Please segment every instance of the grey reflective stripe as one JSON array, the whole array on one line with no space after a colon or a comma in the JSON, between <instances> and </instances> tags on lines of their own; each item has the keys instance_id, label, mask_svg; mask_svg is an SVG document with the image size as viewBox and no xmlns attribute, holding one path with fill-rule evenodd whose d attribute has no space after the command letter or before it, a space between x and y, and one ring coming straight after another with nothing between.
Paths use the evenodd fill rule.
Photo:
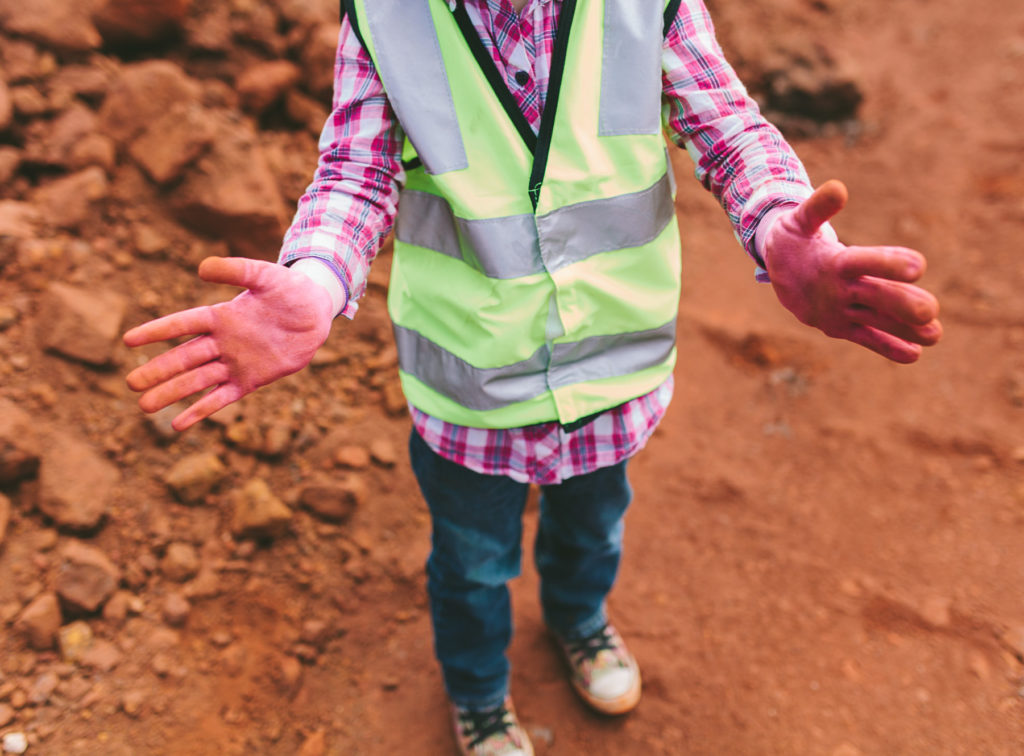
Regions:
<instances>
[{"instance_id":1,"label":"grey reflective stripe","mask_svg":"<svg viewBox=\"0 0 1024 756\"><path fill-rule=\"evenodd\" d=\"M555 344L553 348L552 365L549 371L549 383L553 389L581 382L630 374L663 363L670 355L675 344L676 322L674 318L661 327L645 331L589 337L578 342L566 344Z\"/></svg>"},{"instance_id":2,"label":"grey reflective stripe","mask_svg":"<svg viewBox=\"0 0 1024 756\"><path fill-rule=\"evenodd\" d=\"M462 260L491 278L502 279L516 278L544 271L533 214L479 220L456 219L448 202L443 197L420 191L406 190L401 193L395 231L399 241L434 250L451 257Z\"/></svg>"},{"instance_id":3,"label":"grey reflective stripe","mask_svg":"<svg viewBox=\"0 0 1024 756\"><path fill-rule=\"evenodd\" d=\"M417 332L394 324L400 369L464 407L478 411L496 410L517 402L527 401L543 394L549 389L561 388L579 382L624 376L664 363L669 357L675 344L676 319L647 331L589 337L578 342L540 347L530 358L507 366L495 368L477 368Z\"/></svg>"},{"instance_id":4,"label":"grey reflective stripe","mask_svg":"<svg viewBox=\"0 0 1024 756\"><path fill-rule=\"evenodd\" d=\"M364 6L367 23L375 48L377 68L391 104L408 137L420 156L427 173L436 174L468 168L468 161L428 0L366 0Z\"/></svg>"},{"instance_id":5,"label":"grey reflective stripe","mask_svg":"<svg viewBox=\"0 0 1024 756\"><path fill-rule=\"evenodd\" d=\"M464 261L491 278L504 279L555 271L599 253L642 246L656 239L674 218L674 209L671 174L667 172L652 187L638 192L565 206L542 216L521 215L479 220L456 219L447 201L440 196L418 191L403 191L399 204L396 237L401 242L427 248Z\"/></svg>"},{"instance_id":6,"label":"grey reflective stripe","mask_svg":"<svg viewBox=\"0 0 1024 756\"><path fill-rule=\"evenodd\" d=\"M550 360L550 350L544 345L528 359L508 366L493 368L477 368L417 332L395 324L394 330L400 369L461 405L473 410L483 411L497 409L513 403L527 400L545 393L547 389L545 370Z\"/></svg>"},{"instance_id":7,"label":"grey reflective stripe","mask_svg":"<svg viewBox=\"0 0 1024 756\"><path fill-rule=\"evenodd\" d=\"M661 65L664 0L605 0L604 30L601 92L598 130L599 136L609 136L639 134L656 134L660 132L661 92Z\"/></svg>"},{"instance_id":8,"label":"grey reflective stripe","mask_svg":"<svg viewBox=\"0 0 1024 756\"><path fill-rule=\"evenodd\" d=\"M652 187L638 192L565 206L537 218L537 224L542 241L541 250L547 270L555 271L599 253L637 247L653 241L674 218L674 205L670 178L667 171Z\"/></svg>"}]
</instances>

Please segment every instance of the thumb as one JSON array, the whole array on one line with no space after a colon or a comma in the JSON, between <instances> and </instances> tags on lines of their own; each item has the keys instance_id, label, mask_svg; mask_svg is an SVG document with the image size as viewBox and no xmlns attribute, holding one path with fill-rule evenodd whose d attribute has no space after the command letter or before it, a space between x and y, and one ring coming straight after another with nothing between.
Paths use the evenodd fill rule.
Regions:
<instances>
[{"instance_id":1,"label":"thumb","mask_svg":"<svg viewBox=\"0 0 1024 756\"><path fill-rule=\"evenodd\" d=\"M199 277L206 282L231 285L249 289L259 289L265 268L274 264L267 262L245 258L229 257L208 257L201 262L198 271Z\"/></svg>"},{"instance_id":2,"label":"thumb","mask_svg":"<svg viewBox=\"0 0 1024 756\"><path fill-rule=\"evenodd\" d=\"M848 199L848 192L844 184L837 180L829 180L818 188L815 192L795 209L793 219L802 233L808 236L815 234L820 227L843 209Z\"/></svg>"}]
</instances>

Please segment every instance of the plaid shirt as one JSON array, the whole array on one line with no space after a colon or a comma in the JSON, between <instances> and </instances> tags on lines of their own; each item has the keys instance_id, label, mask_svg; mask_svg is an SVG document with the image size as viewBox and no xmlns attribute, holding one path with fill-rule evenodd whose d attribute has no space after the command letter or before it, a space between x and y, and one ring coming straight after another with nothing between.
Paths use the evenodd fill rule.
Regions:
<instances>
[{"instance_id":1,"label":"plaid shirt","mask_svg":"<svg viewBox=\"0 0 1024 756\"><path fill-rule=\"evenodd\" d=\"M348 295L342 314L352 318L366 286L369 267L394 222L402 173L400 157L404 137L372 62L346 19L342 24L336 61L333 111L321 135L319 164L313 181L302 198L279 258L285 264L313 256L329 263ZM804 168L776 129L763 119L719 49L710 18L701 0L683 0L665 39L663 50L663 93L669 138L690 152L697 179L719 199L745 249L758 264L758 277L765 278L755 239L758 224L769 210L801 201L812 192ZM607 412L583 427L568 434L556 421L522 428L489 430L455 426L410 407L415 430L442 456L476 471L547 485L621 461L643 447L666 410L672 391L672 378L658 389ZM545 99L561 0L530 0L518 15L507 0L464 0L468 14L528 122L538 131Z\"/></svg>"}]
</instances>

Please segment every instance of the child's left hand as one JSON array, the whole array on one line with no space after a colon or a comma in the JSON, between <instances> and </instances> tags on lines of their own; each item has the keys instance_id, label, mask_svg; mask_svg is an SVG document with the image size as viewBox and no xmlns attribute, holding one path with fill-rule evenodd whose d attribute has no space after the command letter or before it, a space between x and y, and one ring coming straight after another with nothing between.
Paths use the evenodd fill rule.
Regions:
<instances>
[{"instance_id":1,"label":"child's left hand","mask_svg":"<svg viewBox=\"0 0 1024 756\"><path fill-rule=\"evenodd\" d=\"M803 323L819 328L827 335L852 341L899 363L910 363L917 360L924 346L934 345L942 335L942 328L937 318L939 307L935 296L913 284L925 271L925 259L919 252L907 248L888 246L847 246L838 241L829 227L821 227L845 206L848 191L840 181L828 181L795 209L782 213L768 230L764 246L765 263L774 289L781 303Z\"/></svg>"}]
</instances>

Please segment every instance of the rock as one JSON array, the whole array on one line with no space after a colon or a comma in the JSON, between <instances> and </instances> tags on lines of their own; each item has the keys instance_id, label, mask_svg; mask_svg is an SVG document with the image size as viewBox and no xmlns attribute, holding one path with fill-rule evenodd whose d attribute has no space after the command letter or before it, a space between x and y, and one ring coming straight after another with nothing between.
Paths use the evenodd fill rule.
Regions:
<instances>
[{"instance_id":1,"label":"rock","mask_svg":"<svg viewBox=\"0 0 1024 756\"><path fill-rule=\"evenodd\" d=\"M42 224L43 217L39 210L31 203L12 200L0 200L0 237L12 237L16 239L29 239L36 236L38 227Z\"/></svg>"},{"instance_id":2,"label":"rock","mask_svg":"<svg viewBox=\"0 0 1024 756\"><path fill-rule=\"evenodd\" d=\"M175 106L162 115L130 145L129 152L135 161L152 180L159 184L166 184L180 179L185 169L205 152L214 138L215 129L209 114L196 103L184 103Z\"/></svg>"},{"instance_id":3,"label":"rock","mask_svg":"<svg viewBox=\"0 0 1024 756\"><path fill-rule=\"evenodd\" d=\"M335 456L335 461L343 467L354 469L364 469L370 466L371 460L369 451L362 447L358 446L347 445L339 448Z\"/></svg>"},{"instance_id":4,"label":"rock","mask_svg":"<svg viewBox=\"0 0 1024 756\"><path fill-rule=\"evenodd\" d=\"M14 147L4 145L0 145L0 184L7 184L14 178L17 173L21 163L21 151Z\"/></svg>"},{"instance_id":5,"label":"rock","mask_svg":"<svg viewBox=\"0 0 1024 756\"><path fill-rule=\"evenodd\" d=\"M173 627L179 627L185 624L191 609L191 605L187 599L179 593L170 593L165 597L162 608L162 615L167 624Z\"/></svg>"},{"instance_id":6,"label":"rock","mask_svg":"<svg viewBox=\"0 0 1024 756\"><path fill-rule=\"evenodd\" d=\"M234 514L232 530L237 536L260 538L281 536L289 529L292 512L281 500L274 495L265 481L257 478L249 481L244 487L234 493Z\"/></svg>"},{"instance_id":7,"label":"rock","mask_svg":"<svg viewBox=\"0 0 1024 756\"><path fill-rule=\"evenodd\" d=\"M0 492L0 546L4 542L11 514L11 503L8 497Z\"/></svg>"},{"instance_id":8,"label":"rock","mask_svg":"<svg viewBox=\"0 0 1024 756\"><path fill-rule=\"evenodd\" d=\"M49 123L32 123L31 137L26 143L23 159L31 163L66 169L68 162L68 158L74 147L90 134L94 134L98 128L98 118L92 110L83 104L75 102Z\"/></svg>"},{"instance_id":9,"label":"rock","mask_svg":"<svg viewBox=\"0 0 1024 756\"><path fill-rule=\"evenodd\" d=\"M41 446L35 431L35 423L30 415L10 400L0 397L0 484L11 484L33 476L37 473L40 464Z\"/></svg>"},{"instance_id":10,"label":"rock","mask_svg":"<svg viewBox=\"0 0 1024 756\"><path fill-rule=\"evenodd\" d=\"M11 732L3 734L0 745L5 753L18 755L26 753L28 749L28 740L26 734L22 732Z\"/></svg>"},{"instance_id":11,"label":"rock","mask_svg":"<svg viewBox=\"0 0 1024 756\"><path fill-rule=\"evenodd\" d=\"M92 646L94 638L92 629L86 622L78 620L59 628L58 639L62 659L68 663L77 663Z\"/></svg>"},{"instance_id":12,"label":"rock","mask_svg":"<svg viewBox=\"0 0 1024 756\"><path fill-rule=\"evenodd\" d=\"M162 60L151 60L125 66L110 88L100 113L105 132L121 144L127 145L158 121L165 113L180 105L199 103L202 91L201 85L189 76L176 64Z\"/></svg>"},{"instance_id":13,"label":"rock","mask_svg":"<svg viewBox=\"0 0 1024 756\"><path fill-rule=\"evenodd\" d=\"M63 51L86 51L99 47L101 39L89 16L89 4L73 0L35 0L28 2L21 0L0 0L0 26L9 34L25 37L48 47Z\"/></svg>"},{"instance_id":14,"label":"rock","mask_svg":"<svg viewBox=\"0 0 1024 756\"><path fill-rule=\"evenodd\" d=\"M179 500L187 504L198 504L223 481L229 472L216 454L210 453L196 453L184 457L174 464L164 477L164 482Z\"/></svg>"},{"instance_id":15,"label":"rock","mask_svg":"<svg viewBox=\"0 0 1024 756\"><path fill-rule=\"evenodd\" d=\"M301 505L321 518L335 522L342 522L348 519L365 495L365 486L361 479L352 477L342 484L332 483L315 483L304 487L300 492L299 501Z\"/></svg>"},{"instance_id":16,"label":"rock","mask_svg":"<svg viewBox=\"0 0 1024 756\"><path fill-rule=\"evenodd\" d=\"M200 566L200 561L198 553L192 545L187 543L173 543L168 546L160 566L164 575L175 582L183 582L196 575Z\"/></svg>"},{"instance_id":17,"label":"rock","mask_svg":"<svg viewBox=\"0 0 1024 756\"><path fill-rule=\"evenodd\" d=\"M40 329L39 338L47 349L91 365L104 366L111 363L118 342L127 302L124 297L112 291L80 288L60 282L54 282L48 287L41 303L39 323Z\"/></svg>"},{"instance_id":18,"label":"rock","mask_svg":"<svg viewBox=\"0 0 1024 756\"><path fill-rule=\"evenodd\" d=\"M15 711L13 707L4 703L0 703L0 728L6 727L8 725L15 719Z\"/></svg>"},{"instance_id":19,"label":"rock","mask_svg":"<svg viewBox=\"0 0 1024 756\"><path fill-rule=\"evenodd\" d=\"M285 108L289 118L296 123L303 125L310 133L317 134L321 132L329 114L329 110L319 101L296 90L289 90L285 97Z\"/></svg>"},{"instance_id":20,"label":"rock","mask_svg":"<svg viewBox=\"0 0 1024 756\"><path fill-rule=\"evenodd\" d=\"M13 120L13 105L9 89L4 81L0 79L0 131L6 130L11 124Z\"/></svg>"},{"instance_id":21,"label":"rock","mask_svg":"<svg viewBox=\"0 0 1024 756\"><path fill-rule=\"evenodd\" d=\"M45 704L56 689L59 682L58 676L52 672L46 672L36 678L28 692L28 699L30 703L37 705Z\"/></svg>"},{"instance_id":22,"label":"rock","mask_svg":"<svg viewBox=\"0 0 1024 756\"><path fill-rule=\"evenodd\" d=\"M281 98L290 89L296 85L302 74L301 69L290 61L283 60L262 61L248 67L236 80L236 88L240 96L242 106L248 111L257 115L261 114Z\"/></svg>"},{"instance_id":23,"label":"rock","mask_svg":"<svg viewBox=\"0 0 1024 756\"><path fill-rule=\"evenodd\" d=\"M132 690L125 692L121 700L121 710L130 717L134 718L138 717L141 712L142 707L147 697L146 693L141 690Z\"/></svg>"},{"instance_id":24,"label":"rock","mask_svg":"<svg viewBox=\"0 0 1024 756\"><path fill-rule=\"evenodd\" d=\"M66 161L69 169L77 171L92 166L96 166L102 169L105 173L109 173L114 169L116 162L116 146L112 139L103 134L91 133L86 135L71 148L67 155Z\"/></svg>"},{"instance_id":25,"label":"rock","mask_svg":"<svg viewBox=\"0 0 1024 756\"><path fill-rule=\"evenodd\" d=\"M304 643L320 647L330 636L331 630L329 623L323 620L317 619L310 619L303 622L300 632L300 640Z\"/></svg>"},{"instance_id":26,"label":"rock","mask_svg":"<svg viewBox=\"0 0 1024 756\"><path fill-rule=\"evenodd\" d=\"M326 742L326 733L322 730L318 730L307 737L301 747L298 756L325 756L327 751Z\"/></svg>"},{"instance_id":27,"label":"rock","mask_svg":"<svg viewBox=\"0 0 1024 756\"><path fill-rule=\"evenodd\" d=\"M329 103L333 87L334 60L336 55L339 35L339 26L336 22L320 25L313 29L302 48L301 62L303 70L303 81L306 89L322 102Z\"/></svg>"},{"instance_id":28,"label":"rock","mask_svg":"<svg viewBox=\"0 0 1024 756\"><path fill-rule=\"evenodd\" d=\"M50 87L66 90L76 97L91 102L100 102L108 91L112 77L110 69L102 64L71 64L62 65L47 81Z\"/></svg>"},{"instance_id":29,"label":"rock","mask_svg":"<svg viewBox=\"0 0 1024 756\"><path fill-rule=\"evenodd\" d=\"M234 255L276 261L286 223L287 214L273 175L259 145L259 139L252 124L245 122L230 122L226 120L219 124L211 148L187 174L172 196L171 201L177 215L183 222L202 234L227 241Z\"/></svg>"},{"instance_id":30,"label":"rock","mask_svg":"<svg viewBox=\"0 0 1024 756\"><path fill-rule=\"evenodd\" d=\"M96 452L89 444L72 436L56 432L49 435L40 467L38 508L61 528L89 531L98 526L105 514L114 488L121 476L117 467Z\"/></svg>"},{"instance_id":31,"label":"rock","mask_svg":"<svg viewBox=\"0 0 1024 756\"><path fill-rule=\"evenodd\" d=\"M103 618L113 624L118 625L124 622L127 616L133 597L129 592L119 590L104 604L102 612Z\"/></svg>"},{"instance_id":32,"label":"rock","mask_svg":"<svg viewBox=\"0 0 1024 756\"><path fill-rule=\"evenodd\" d=\"M857 82L851 74L842 70L822 51L812 50L783 56L777 63L769 64L763 78L762 85L765 91L766 106L769 110L810 120L819 123L848 120L856 117L863 95Z\"/></svg>"},{"instance_id":33,"label":"rock","mask_svg":"<svg viewBox=\"0 0 1024 756\"><path fill-rule=\"evenodd\" d=\"M58 599L55 593L45 593L36 597L21 613L15 622L15 629L27 636L30 645L33 649L41 651L52 649L62 622L62 617Z\"/></svg>"},{"instance_id":34,"label":"rock","mask_svg":"<svg viewBox=\"0 0 1024 756\"><path fill-rule=\"evenodd\" d=\"M218 595L222 592L222 587L220 577L215 569L208 567L201 567L196 578L186 586L185 591L186 597L194 599L212 598Z\"/></svg>"},{"instance_id":35,"label":"rock","mask_svg":"<svg viewBox=\"0 0 1024 756\"><path fill-rule=\"evenodd\" d=\"M120 571L101 550L79 541L71 541L63 548L61 553L63 560L57 582L57 593L64 605L75 611L91 613L99 609L117 588L120 580Z\"/></svg>"},{"instance_id":36,"label":"rock","mask_svg":"<svg viewBox=\"0 0 1024 756\"><path fill-rule=\"evenodd\" d=\"M388 440L377 438L370 443L369 452L373 460L383 467L392 467L397 463L398 457L394 447Z\"/></svg>"},{"instance_id":37,"label":"rock","mask_svg":"<svg viewBox=\"0 0 1024 756\"><path fill-rule=\"evenodd\" d=\"M191 0L99 0L92 14L92 19L104 41L117 45L137 45L154 42L181 31L191 6Z\"/></svg>"},{"instance_id":38,"label":"rock","mask_svg":"<svg viewBox=\"0 0 1024 756\"><path fill-rule=\"evenodd\" d=\"M110 187L105 171L97 166L91 166L73 174L53 180L37 188L31 195L33 202L42 207L60 208L60 212L55 212L46 217L57 228L73 230L94 216L94 203L107 197L110 192Z\"/></svg>"}]
</instances>

